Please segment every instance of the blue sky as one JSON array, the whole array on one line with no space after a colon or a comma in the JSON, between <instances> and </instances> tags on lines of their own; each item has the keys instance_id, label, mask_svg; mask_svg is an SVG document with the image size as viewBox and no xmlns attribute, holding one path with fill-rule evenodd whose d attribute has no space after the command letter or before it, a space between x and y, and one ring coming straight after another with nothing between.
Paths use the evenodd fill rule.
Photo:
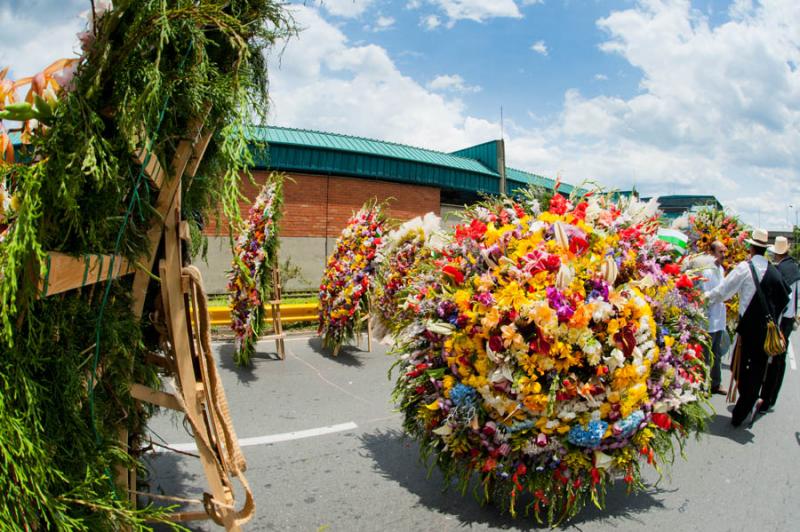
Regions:
<instances>
[{"instance_id":1,"label":"blue sky","mask_svg":"<svg viewBox=\"0 0 800 532\"><path fill-rule=\"evenodd\" d=\"M269 56L272 124L360 135L447 151L499 137L499 106L504 107L507 159L513 166L576 183L592 179L606 187L625 189L634 186L644 194L713 194L748 222L783 230L800 203L800 1L788 0L310 0L289 2L302 32ZM90 4L82 0L11 0L0 5L0 64L10 64L14 76L26 75L75 50L75 34L84 24L77 14Z\"/></svg>"}]
</instances>

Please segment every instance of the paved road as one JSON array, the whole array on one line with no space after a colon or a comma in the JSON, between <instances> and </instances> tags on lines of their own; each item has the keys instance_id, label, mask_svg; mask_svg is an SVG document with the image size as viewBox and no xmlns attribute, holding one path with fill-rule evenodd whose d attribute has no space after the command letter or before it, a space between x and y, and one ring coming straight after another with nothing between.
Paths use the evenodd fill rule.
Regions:
<instances>
[{"instance_id":1,"label":"paved road","mask_svg":"<svg viewBox=\"0 0 800 532\"><path fill-rule=\"evenodd\" d=\"M426 468L419 463L416 444L402 436L399 416L393 413L387 372L392 360L379 345L371 354L351 348L335 359L323 355L317 339L297 338L289 339L286 361L275 360L273 343L262 343L252 371L239 371L231 365L231 344L220 343L215 346L239 438L252 439L244 449L248 462L247 476L257 497L257 514L247 530L348 531L383 531L512 530L536 528L529 521L501 516L494 507L481 507L469 496L463 497L453 491L442 492L442 479L435 471L428 479ZM787 366L787 373L777 409L759 420L751 429L735 429L729 426L729 409L720 395L712 399L717 411L707 436L688 444L685 461L678 456L669 476L657 483L658 475L649 472L650 489L636 496L626 496L622 485L610 491L604 514L590 507L566 528L583 531L647 529L653 531L800 530L800 399L799 372ZM152 455L153 487L166 493L197 497L204 482L198 461L174 453ZM152 420L153 435L174 444L192 441L176 418L167 413ZM800 360L800 335L793 338L794 360ZM214 526L203 524L192 529L213 530Z\"/></svg>"}]
</instances>

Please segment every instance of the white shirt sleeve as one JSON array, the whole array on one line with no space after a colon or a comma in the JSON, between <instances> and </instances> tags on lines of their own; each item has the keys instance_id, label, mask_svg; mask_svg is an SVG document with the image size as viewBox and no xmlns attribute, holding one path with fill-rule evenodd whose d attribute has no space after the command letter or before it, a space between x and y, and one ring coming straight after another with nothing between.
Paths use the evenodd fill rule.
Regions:
<instances>
[{"instance_id":1,"label":"white shirt sleeve","mask_svg":"<svg viewBox=\"0 0 800 532\"><path fill-rule=\"evenodd\" d=\"M705 293L708 303L713 304L726 301L739 291L742 286L751 276L751 274L748 263L746 261L738 264L722 281L717 287Z\"/></svg>"}]
</instances>

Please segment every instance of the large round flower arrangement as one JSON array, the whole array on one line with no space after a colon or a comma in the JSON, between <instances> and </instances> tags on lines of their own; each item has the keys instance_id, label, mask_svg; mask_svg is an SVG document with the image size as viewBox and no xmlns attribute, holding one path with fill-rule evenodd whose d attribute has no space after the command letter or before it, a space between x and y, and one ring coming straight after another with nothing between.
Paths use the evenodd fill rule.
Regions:
<instances>
[{"instance_id":1,"label":"large round flower arrangement","mask_svg":"<svg viewBox=\"0 0 800 532\"><path fill-rule=\"evenodd\" d=\"M457 477L464 490L475 473L480 476L482 500L494 500L515 513L521 496L536 518L553 524L575 515L589 500L602 507L607 483L620 476L633 488L641 487L640 461L655 465L671 460L673 443L702 428L707 417L703 349L702 313L692 281L670 262L670 247L657 239L657 208L633 199L619 206L604 197L590 197L574 204L557 194L543 214L509 201L472 209L438 259L431 260L414 281L417 293L407 293L407 303L417 311L403 323L396 338L400 372L394 393L404 415L404 429L418 440L424 457L432 455L448 480Z\"/></svg>"},{"instance_id":2,"label":"large round flower arrangement","mask_svg":"<svg viewBox=\"0 0 800 532\"><path fill-rule=\"evenodd\" d=\"M236 241L231 271L229 275L228 289L231 308L231 326L236 336L236 350L234 356L236 365L248 366L265 322L265 303L270 293L272 269L277 266L278 236L278 220L280 216L283 199L283 184L282 177L272 174L262 189L251 208L243 231Z\"/></svg>"},{"instance_id":3,"label":"large round flower arrangement","mask_svg":"<svg viewBox=\"0 0 800 532\"><path fill-rule=\"evenodd\" d=\"M417 217L406 222L397 229L388 234L385 244L380 249L377 259L378 265L373 300L373 316L377 334L381 337L384 332L391 332L397 323L401 323L412 316L408 313L413 312L404 301L404 296L419 266L429 259L437 246L441 219L433 213L428 213L423 217Z\"/></svg>"},{"instance_id":4,"label":"large round flower arrangement","mask_svg":"<svg viewBox=\"0 0 800 532\"><path fill-rule=\"evenodd\" d=\"M328 259L319 291L319 321L318 334L322 336L324 346L337 354L340 347L359 333L364 316L368 313L369 297L375 272L375 259L385 231L386 217L383 205L371 200L349 219L336 243L335 250Z\"/></svg>"}]
</instances>

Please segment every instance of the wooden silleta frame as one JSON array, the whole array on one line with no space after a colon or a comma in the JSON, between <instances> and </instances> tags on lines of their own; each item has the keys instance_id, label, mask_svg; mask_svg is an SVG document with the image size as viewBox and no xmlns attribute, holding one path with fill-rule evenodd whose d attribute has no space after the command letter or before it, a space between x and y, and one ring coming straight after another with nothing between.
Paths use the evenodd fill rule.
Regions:
<instances>
[{"instance_id":1,"label":"wooden silleta frame","mask_svg":"<svg viewBox=\"0 0 800 532\"><path fill-rule=\"evenodd\" d=\"M169 497L164 499L198 503L203 509L173 514L175 521L210 519L227 530L236 531L253 516L255 507L251 491L243 473L246 467L232 424L225 394L217 373L215 361L211 352L207 301L198 269L184 265L181 242L188 239L188 224L180 219L181 183L184 177L194 178L214 131L204 129L202 120L196 120L188 128L187 137L180 141L169 169L163 169L155 155L143 149L134 154L134 159L142 165L152 188L159 190L155 206L158 216L148 232L149 254L135 266L120 257L105 255L91 255L77 258L54 252L48 255L48 273L39 283L41 298L131 274L135 275L132 285L132 309L137 317L142 317L154 267L157 258L160 289L160 305L147 314L165 331L165 357L151 356L147 362L159 365L176 383L176 393L170 393L152 389L140 384L133 384L129 392L136 400L183 412L192 429L208 488L202 500L190 501ZM138 494L160 498L156 495L137 492L136 470L119 470L117 474L117 484L129 493L134 503ZM233 477L238 478L244 489L244 505L237 511L233 485ZM127 430L120 430L120 441L130 451ZM163 256L155 257L163 240Z\"/></svg>"}]
</instances>

